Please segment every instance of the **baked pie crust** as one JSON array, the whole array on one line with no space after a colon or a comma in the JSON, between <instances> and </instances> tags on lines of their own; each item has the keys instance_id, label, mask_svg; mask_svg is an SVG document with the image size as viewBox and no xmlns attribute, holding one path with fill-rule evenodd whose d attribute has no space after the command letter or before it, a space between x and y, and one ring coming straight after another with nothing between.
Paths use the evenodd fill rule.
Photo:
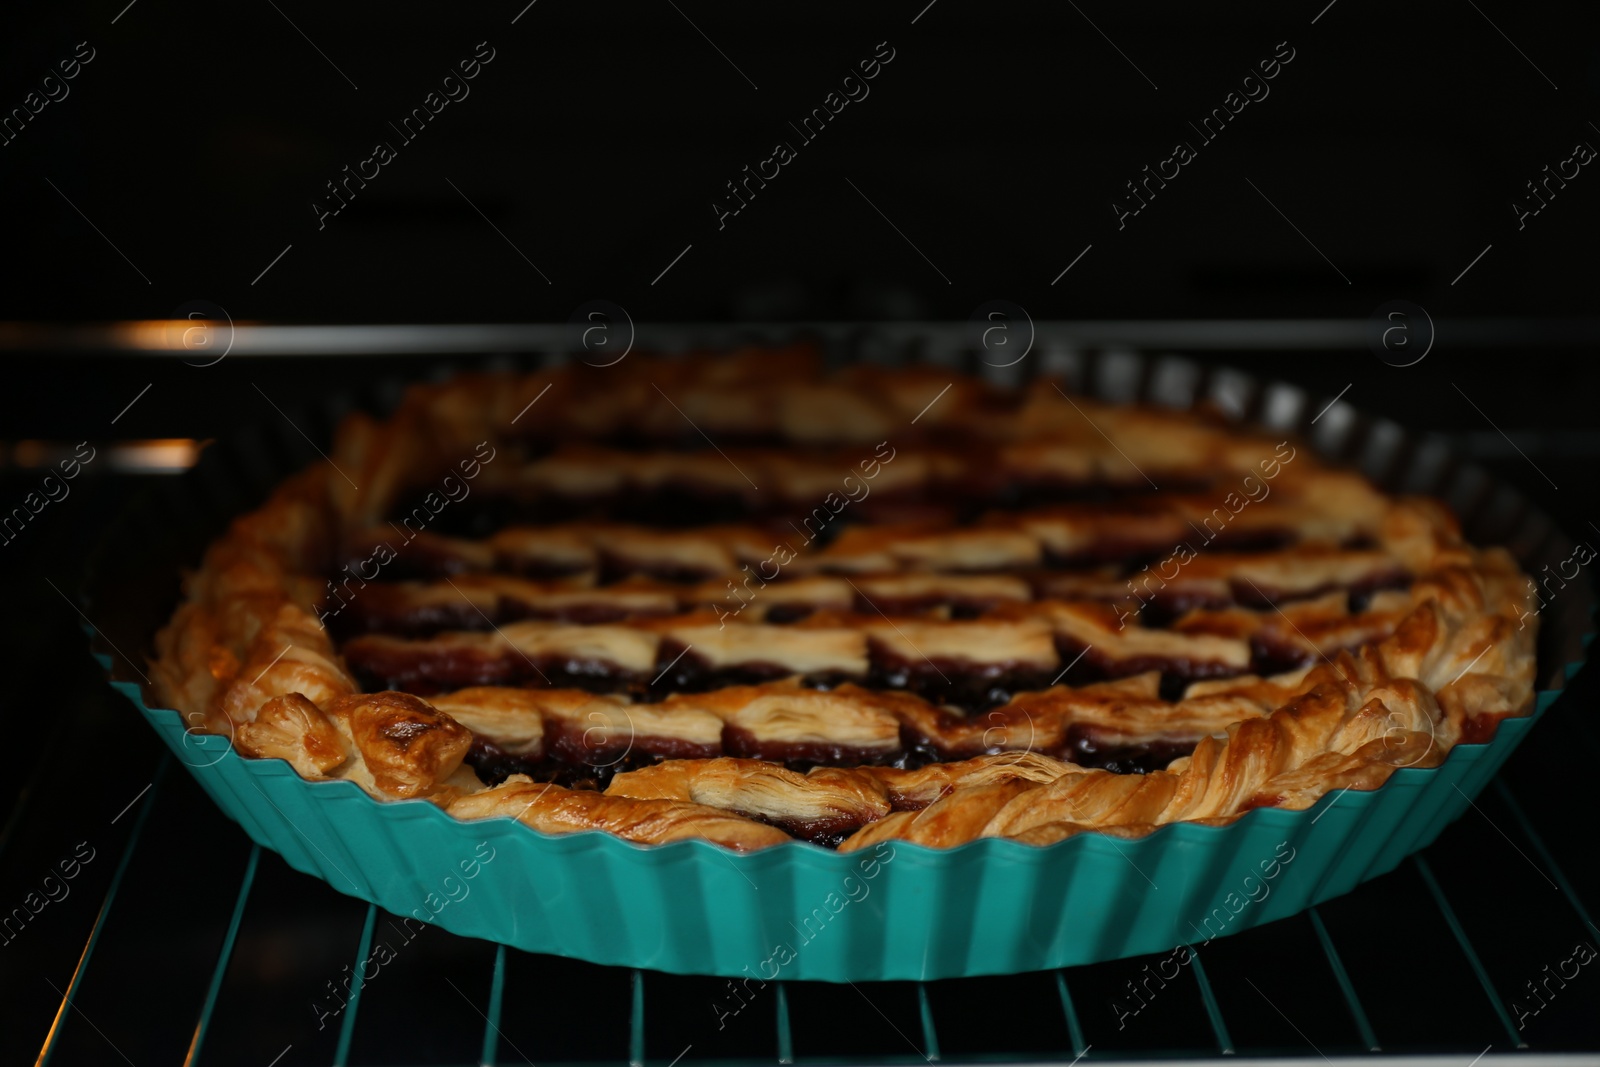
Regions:
<instances>
[{"instance_id":1,"label":"baked pie crust","mask_svg":"<svg viewBox=\"0 0 1600 1067\"><path fill-rule=\"evenodd\" d=\"M462 820L507 815L548 834L600 829L645 844L700 837L740 851L803 840L849 851L896 839L940 848L993 836L1041 846L1088 830L1131 838L1178 820L1223 825L1260 806L1304 809L1334 790L1376 788L1401 766L1435 767L1456 744L1486 742L1500 719L1532 710L1536 616L1529 582L1505 550L1466 545L1450 513L1433 500L1391 498L1291 441L1274 441L1202 414L1099 404L1043 379L1013 391L928 368L823 370L813 352L799 347L464 378L411 389L388 421L353 415L340 426L330 460L295 475L210 547L156 644L155 689L194 729L229 735L244 756L284 758L307 780L349 779L379 800L425 798Z\"/></svg>"}]
</instances>

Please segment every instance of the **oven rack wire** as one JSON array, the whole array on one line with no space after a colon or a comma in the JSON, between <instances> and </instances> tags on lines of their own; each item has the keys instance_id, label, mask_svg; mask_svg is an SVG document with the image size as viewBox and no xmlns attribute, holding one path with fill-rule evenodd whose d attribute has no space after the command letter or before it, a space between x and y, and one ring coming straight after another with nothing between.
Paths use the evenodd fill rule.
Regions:
<instances>
[{"instance_id":1,"label":"oven rack wire","mask_svg":"<svg viewBox=\"0 0 1600 1067\"><path fill-rule=\"evenodd\" d=\"M766 1055L732 1057L742 1063L853 1062L866 1064L925 1061L1090 1062L1101 1058L1083 1018L1086 1008L1072 968L1023 976L1048 992L1059 1018L1034 1020L1034 1026L1059 1029L1068 1039L1050 1055L952 1054L940 1043L945 1024L935 987L950 983L914 983L913 1032L886 1015L883 1021L905 1040L905 1054L869 1057L815 1057L797 1053L796 1035L807 1025L791 1008L794 986L812 983L775 983L772 1016L763 1039ZM1344 1017L1350 1039L1344 1048L1295 1050L1253 1048L1235 1038L1238 1023L1223 1010L1206 967L1207 949L1200 948L1190 967L1192 982L1177 993L1199 1005L1208 1027L1174 1056L1131 1056L1108 1048L1103 1057L1124 1062L1179 1058L1192 1062L1241 1054L1276 1054L1304 1062L1302 1054L1333 1053L1365 1064L1429 1062L1425 1056L1384 1054L1391 1046L1366 1004L1322 913L1326 905L1304 914L1321 952L1317 963L1337 985L1340 1000L1326 1008ZM1591 1054L1544 1050L1515 1024L1508 1004L1517 997L1513 978L1493 976L1428 856L1446 845L1437 845L1407 862L1454 943L1458 959L1434 963L1469 969L1480 996L1460 1009L1493 1015L1492 1037L1479 1063L1512 1062L1532 1065L1592 1062ZM170 754L162 752L151 771L149 787L136 802L127 839L117 854L115 869L38 1053L38 1065L54 1064L69 1023L93 1023L71 1013L109 933L129 921L119 910L119 892L149 830L152 812L176 790L196 792ZM236 1062L234 1048L212 1054L207 1044L220 1010L245 1010L237 997L223 996L231 968L242 965L236 954L255 896L264 859L261 847L251 844L241 864L206 872L210 885L228 905L220 942L198 1001L171 1005L170 1012L192 1018L192 1034L181 1061L188 1067L205 1062ZM649 1025L661 1014L697 1010L708 1034L715 1030L716 1012L699 1003L691 1008L680 983L701 988L709 981L628 970L625 974L626 1002L608 1005L609 1022L626 1031L625 1056L576 1061L648 1067L668 1062L649 1035ZM473 1037L476 1059L403 1062L476 1062L483 1065L520 1063L530 1058L504 1035L509 999L528 990L508 990L508 957L527 956L504 946L482 946L491 957L477 987L486 993L474 1007L482 1017ZM1558 884L1562 905L1592 931L1594 918L1503 775L1490 786L1516 838L1506 843L1522 852ZM352 1055L363 1017L363 984L353 982L347 1005L338 1015L337 1036L328 1062L339 1067L374 1060ZM392 925L394 919L373 905L360 904L359 935L348 961L354 973L371 960L380 920ZM315 880L284 870L274 872L274 882L291 879L309 895L332 892ZM829 986L830 996L857 996L870 1005L873 991ZM673 1062L699 1063L691 1042ZM441 930L428 930L427 937L470 944ZM1139 976L1137 961L1119 961L1127 975ZM1356 896L1375 892L1376 883L1358 888ZM565 961L541 960L556 971ZM169 825L168 831L186 835L189 829ZM186 808L204 798L184 797ZM268 852L265 862L282 867ZM369 983L381 984L381 970ZM532 1058L541 1067L551 1060Z\"/></svg>"}]
</instances>

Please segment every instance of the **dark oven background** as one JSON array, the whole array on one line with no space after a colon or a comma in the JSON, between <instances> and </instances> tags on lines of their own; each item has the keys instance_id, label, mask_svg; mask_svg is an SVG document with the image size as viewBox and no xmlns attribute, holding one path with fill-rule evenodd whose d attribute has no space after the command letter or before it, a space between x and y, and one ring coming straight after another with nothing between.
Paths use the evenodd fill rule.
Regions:
<instances>
[{"instance_id":1,"label":"dark oven background","mask_svg":"<svg viewBox=\"0 0 1600 1067\"><path fill-rule=\"evenodd\" d=\"M704 0L595 5L549 0L464 4L215 5L76 0L8 12L0 45L0 109L24 109L5 129L0 176L15 271L0 290L0 315L32 319L154 318L204 298L245 319L349 321L563 321L584 300L611 299L640 320L964 318L985 299L1010 298L1038 318L1363 317L1386 300L1411 299L1436 317L1587 314L1594 289L1587 255L1600 207L1579 143L1600 148L1600 12L1585 3L1528 6L1473 0L1304 0L1223 4L957 3L950 0L750 7Z\"/></svg>"}]
</instances>

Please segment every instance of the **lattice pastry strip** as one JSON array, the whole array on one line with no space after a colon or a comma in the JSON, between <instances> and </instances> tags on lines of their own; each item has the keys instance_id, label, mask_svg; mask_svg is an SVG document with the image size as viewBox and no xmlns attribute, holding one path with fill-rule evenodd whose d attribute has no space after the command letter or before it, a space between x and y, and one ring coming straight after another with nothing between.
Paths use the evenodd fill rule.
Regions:
<instances>
[{"instance_id":1,"label":"lattice pastry strip","mask_svg":"<svg viewBox=\"0 0 1600 1067\"><path fill-rule=\"evenodd\" d=\"M1272 500L1232 515L1225 507L1206 510L1206 499L1168 498L1096 508L1078 504L990 515L974 527L929 522L846 526L824 547L814 543L826 524L775 532L755 524L724 524L670 532L617 523L575 523L509 527L481 541L447 536L425 530L375 528L354 537L349 555L357 559L369 557L376 546L401 540L408 567L441 573L505 571L533 576L597 576L601 569L658 576L754 576L758 582L815 573L856 574L903 571L966 571L1033 568L1048 560L1087 562L1148 554L1167 556L1153 574L1166 582L1193 568L1193 578L1228 581L1241 561L1207 552L1223 533L1239 540L1264 537L1306 545L1307 551L1287 554L1278 566L1261 554L1242 576L1289 592L1316 578L1323 582L1395 562L1357 553L1340 556L1325 550L1381 534L1387 504L1344 474L1320 473L1306 477L1304 494L1289 501ZM1304 559L1308 574L1295 561Z\"/></svg>"},{"instance_id":2,"label":"lattice pastry strip","mask_svg":"<svg viewBox=\"0 0 1600 1067\"><path fill-rule=\"evenodd\" d=\"M1159 669L1187 679L1235 675L1249 671L1259 649L1284 666L1385 635L1422 592L1420 584L1411 590L1379 593L1362 612L1349 613L1345 593L1264 609L1195 610L1179 618L1170 630L1128 625L1127 613L1108 605L1084 601L1044 601L1003 605L972 619L819 611L791 623L746 622L706 610L662 617L639 616L586 626L540 619L515 622L486 631L448 631L420 639L384 634L362 634L344 644L344 657L365 675L407 688L519 682L552 684L552 678L606 677L618 685L657 682L686 661L712 677L808 675L863 681L878 674L912 674L925 682L991 678L1032 687L1078 662L1080 651L1100 674L1118 676Z\"/></svg>"}]
</instances>

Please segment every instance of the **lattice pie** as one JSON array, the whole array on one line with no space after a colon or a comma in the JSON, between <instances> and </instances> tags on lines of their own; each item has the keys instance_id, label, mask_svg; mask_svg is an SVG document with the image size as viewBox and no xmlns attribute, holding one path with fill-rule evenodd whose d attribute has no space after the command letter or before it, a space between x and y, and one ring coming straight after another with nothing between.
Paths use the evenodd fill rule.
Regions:
<instances>
[{"instance_id":1,"label":"lattice pie","mask_svg":"<svg viewBox=\"0 0 1600 1067\"><path fill-rule=\"evenodd\" d=\"M1044 379L1010 391L930 368L828 370L797 348L557 368L521 377L471 377L412 389L391 419L348 418L327 461L295 475L209 549L157 644L157 693L198 729L231 735L244 756L285 759L307 780L350 779L380 801L423 797L463 820L509 815L546 834L600 829L643 844L701 837L743 851L802 840L847 851L894 839L943 848L990 835L1043 845L1086 831L1136 837L1173 821L1227 822L1256 806L1306 807L1331 790L1376 788L1399 767L1436 765L1455 744L1486 741L1501 718L1532 710L1535 630L1528 582L1505 551L1470 547L1438 502L1385 497L1360 476L1322 465L1302 443L1244 431L1212 416L1094 403Z\"/></svg>"}]
</instances>

